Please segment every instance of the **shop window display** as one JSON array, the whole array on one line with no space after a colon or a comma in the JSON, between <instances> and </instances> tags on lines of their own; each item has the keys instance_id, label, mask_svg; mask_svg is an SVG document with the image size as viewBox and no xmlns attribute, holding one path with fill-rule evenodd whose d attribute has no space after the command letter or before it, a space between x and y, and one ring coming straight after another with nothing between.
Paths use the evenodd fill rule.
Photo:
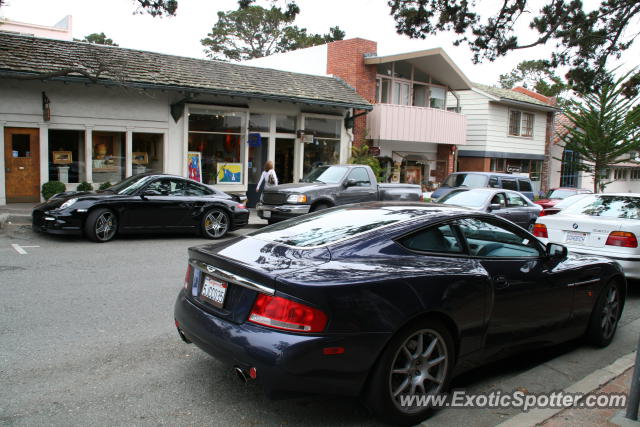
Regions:
<instances>
[{"instance_id":1,"label":"shop window display","mask_svg":"<svg viewBox=\"0 0 640 427\"><path fill-rule=\"evenodd\" d=\"M85 175L85 166L84 131L72 130L49 130L49 181L59 181L65 183L78 183L86 180Z\"/></svg>"}]
</instances>

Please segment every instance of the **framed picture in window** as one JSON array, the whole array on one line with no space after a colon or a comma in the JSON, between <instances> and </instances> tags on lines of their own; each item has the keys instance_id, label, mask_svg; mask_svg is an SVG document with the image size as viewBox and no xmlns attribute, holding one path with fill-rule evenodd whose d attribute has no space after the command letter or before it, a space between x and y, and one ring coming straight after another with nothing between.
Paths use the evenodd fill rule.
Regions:
<instances>
[{"instance_id":1,"label":"framed picture in window","mask_svg":"<svg viewBox=\"0 0 640 427\"><path fill-rule=\"evenodd\" d=\"M73 162L72 157L72 152L70 151L53 151L52 153L53 159L53 163L59 165L65 165L70 164Z\"/></svg>"},{"instance_id":2,"label":"framed picture in window","mask_svg":"<svg viewBox=\"0 0 640 427\"><path fill-rule=\"evenodd\" d=\"M405 179L406 183L411 184L421 184L422 180L422 172L420 166L407 166L405 169Z\"/></svg>"},{"instance_id":3,"label":"framed picture in window","mask_svg":"<svg viewBox=\"0 0 640 427\"><path fill-rule=\"evenodd\" d=\"M132 163L138 165L147 165L148 163L148 153L146 152L133 152L132 155Z\"/></svg>"},{"instance_id":4,"label":"framed picture in window","mask_svg":"<svg viewBox=\"0 0 640 427\"><path fill-rule=\"evenodd\" d=\"M243 163L233 163L219 162L217 166L217 183L242 184L242 171Z\"/></svg>"},{"instance_id":5,"label":"framed picture in window","mask_svg":"<svg viewBox=\"0 0 640 427\"><path fill-rule=\"evenodd\" d=\"M201 152L189 151L187 154L187 164L188 178L198 182L202 182L202 176L201 159L202 155Z\"/></svg>"}]
</instances>

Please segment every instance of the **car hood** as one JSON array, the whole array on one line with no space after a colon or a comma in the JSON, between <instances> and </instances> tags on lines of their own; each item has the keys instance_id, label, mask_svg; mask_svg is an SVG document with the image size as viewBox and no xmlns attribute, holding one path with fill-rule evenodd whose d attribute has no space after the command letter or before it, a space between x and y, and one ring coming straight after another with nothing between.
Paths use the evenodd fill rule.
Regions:
<instances>
[{"instance_id":1,"label":"car hood","mask_svg":"<svg viewBox=\"0 0 640 427\"><path fill-rule=\"evenodd\" d=\"M337 186L337 184L310 183L292 183L290 184L284 184L269 188L264 191L268 192L291 193L303 193L313 191L319 188L325 188Z\"/></svg>"},{"instance_id":2,"label":"car hood","mask_svg":"<svg viewBox=\"0 0 640 427\"><path fill-rule=\"evenodd\" d=\"M68 200L76 198L80 201L91 200L99 200L126 197L121 195L106 192L102 193L88 192L78 192L70 191L58 194L55 198L51 198L47 201L36 206L34 209L38 209L49 210L59 208L62 204Z\"/></svg>"}]
</instances>

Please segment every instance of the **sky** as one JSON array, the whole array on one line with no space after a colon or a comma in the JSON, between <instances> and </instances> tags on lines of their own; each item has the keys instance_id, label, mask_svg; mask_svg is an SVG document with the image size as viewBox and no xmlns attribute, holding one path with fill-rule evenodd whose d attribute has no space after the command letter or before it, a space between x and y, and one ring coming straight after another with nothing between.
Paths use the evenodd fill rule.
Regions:
<instances>
[{"instance_id":1,"label":"sky","mask_svg":"<svg viewBox=\"0 0 640 427\"><path fill-rule=\"evenodd\" d=\"M154 18L146 14L135 14L136 2L128 0L8 0L0 11L3 18L24 22L52 26L67 15L73 15L73 36L80 39L89 34L103 32L122 47L200 58L205 58L200 40L205 37L217 20L216 12L237 9L237 0L179 0L178 16L172 17ZM550 46L512 52L494 62L472 63L470 50L464 45L453 47L453 37L446 33L429 37L425 40L412 40L395 32L395 24L386 0L296 0L302 11L294 23L314 33L326 33L331 26L339 26L346 34L346 38L358 37L378 41L378 55L384 55L442 47L471 81L488 84L497 84L499 75L510 72L522 60L547 58ZM640 64L640 42L637 42L614 66L620 66L620 72ZM532 40L535 35L523 25L518 30L522 37ZM500 0L482 0L482 6L488 10ZM596 4L597 0L585 0L586 4Z\"/></svg>"}]
</instances>

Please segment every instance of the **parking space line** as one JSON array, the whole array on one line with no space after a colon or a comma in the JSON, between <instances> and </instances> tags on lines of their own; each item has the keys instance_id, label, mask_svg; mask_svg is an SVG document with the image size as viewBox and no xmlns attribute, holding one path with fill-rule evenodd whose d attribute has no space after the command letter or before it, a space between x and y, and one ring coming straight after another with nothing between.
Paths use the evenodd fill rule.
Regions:
<instances>
[{"instance_id":1,"label":"parking space line","mask_svg":"<svg viewBox=\"0 0 640 427\"><path fill-rule=\"evenodd\" d=\"M23 246L16 244L11 244L11 245L15 251L22 255L28 254L28 252L23 248L36 248L41 246L36 246L30 245L32 246Z\"/></svg>"}]
</instances>

